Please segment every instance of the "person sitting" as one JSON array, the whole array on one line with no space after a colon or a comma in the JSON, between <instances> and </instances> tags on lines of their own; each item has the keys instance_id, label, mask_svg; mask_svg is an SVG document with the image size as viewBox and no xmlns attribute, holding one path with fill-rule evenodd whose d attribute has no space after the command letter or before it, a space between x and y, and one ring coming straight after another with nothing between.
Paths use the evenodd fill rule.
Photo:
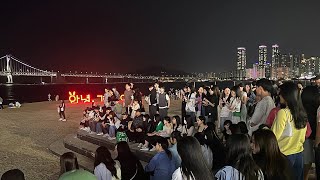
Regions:
<instances>
[{"instance_id":1,"label":"person sitting","mask_svg":"<svg viewBox=\"0 0 320 180\"><path fill-rule=\"evenodd\" d=\"M136 115L132 122L131 126L129 126L129 131L127 133L128 137L130 141L135 141L137 143L142 143L146 132L147 122L143 121L143 116L141 114L140 110L137 110L136 113Z\"/></svg>"},{"instance_id":2,"label":"person sitting","mask_svg":"<svg viewBox=\"0 0 320 180\"><path fill-rule=\"evenodd\" d=\"M215 176L218 180L227 180L231 179L238 180L243 179L254 180L254 179L258 180L262 180L264 179L263 174L261 170L256 164L253 159L251 152L250 141L248 137L246 135L242 134L233 134L228 138L227 143L227 149L226 166L225 166L216 173Z\"/></svg>"},{"instance_id":3,"label":"person sitting","mask_svg":"<svg viewBox=\"0 0 320 180\"><path fill-rule=\"evenodd\" d=\"M136 99L133 101L132 107L131 118L134 118L135 116L136 111L140 109L139 101Z\"/></svg>"},{"instance_id":4,"label":"person sitting","mask_svg":"<svg viewBox=\"0 0 320 180\"><path fill-rule=\"evenodd\" d=\"M80 129L83 130L87 131L88 132L90 131L89 124L89 119L90 121L89 114L91 110L91 108L87 107L83 112L83 117L81 121L80 122Z\"/></svg>"},{"instance_id":5,"label":"person sitting","mask_svg":"<svg viewBox=\"0 0 320 180\"><path fill-rule=\"evenodd\" d=\"M182 128L182 136L193 136L194 132L194 131L195 127L194 129L193 119L191 118L194 118L190 115L186 115L185 118Z\"/></svg>"},{"instance_id":6,"label":"person sitting","mask_svg":"<svg viewBox=\"0 0 320 180\"><path fill-rule=\"evenodd\" d=\"M94 169L94 173L97 179L98 180L112 180L121 179L121 170L119 161L115 160L113 160L109 151L106 147L103 146L99 146L101 147L98 147L95 154Z\"/></svg>"},{"instance_id":7,"label":"person sitting","mask_svg":"<svg viewBox=\"0 0 320 180\"><path fill-rule=\"evenodd\" d=\"M285 155L281 153L279 148L278 143L274 134L271 130L260 129L254 132L253 132L251 140L252 146L251 144L254 159L257 164L261 169L264 175L264 179L274 179L289 180L294 179L293 172L290 162Z\"/></svg>"},{"instance_id":8,"label":"person sitting","mask_svg":"<svg viewBox=\"0 0 320 180\"><path fill-rule=\"evenodd\" d=\"M158 152L150 161L146 166L145 168L145 172L147 172L150 176L150 180L171 180L172 175L175 169L175 165L173 161L172 160L172 155L168 148L169 145L167 139L161 137L157 139L156 146L156 151Z\"/></svg>"},{"instance_id":9,"label":"person sitting","mask_svg":"<svg viewBox=\"0 0 320 180\"><path fill-rule=\"evenodd\" d=\"M93 113L93 117L94 118L90 119L89 123L90 129L90 134L95 134L96 132L97 123L98 123L100 119L99 116L99 107L95 107L92 109L94 109Z\"/></svg>"},{"instance_id":10,"label":"person sitting","mask_svg":"<svg viewBox=\"0 0 320 180\"><path fill-rule=\"evenodd\" d=\"M110 116L109 127L109 138L107 139L112 140L116 139L115 134L116 136L116 131L120 126L121 121L119 120L113 111L111 113L110 111L109 118Z\"/></svg>"},{"instance_id":11,"label":"person sitting","mask_svg":"<svg viewBox=\"0 0 320 180\"><path fill-rule=\"evenodd\" d=\"M179 140L179 141L177 145L177 149L180 157L181 157L181 166L177 169L174 172L172 176L172 180L187 180L185 179L192 180L213 180L214 178L211 171L210 170L202 153L200 144L199 143L194 137L186 136Z\"/></svg>"},{"instance_id":12,"label":"person sitting","mask_svg":"<svg viewBox=\"0 0 320 180\"><path fill-rule=\"evenodd\" d=\"M4 173L1 177L1 180L25 180L24 174L21 170L17 169L11 169L13 170L9 170Z\"/></svg>"},{"instance_id":13,"label":"person sitting","mask_svg":"<svg viewBox=\"0 0 320 180\"><path fill-rule=\"evenodd\" d=\"M173 131L178 131L182 132L182 126L180 117L177 115L172 117L172 121Z\"/></svg>"},{"instance_id":14,"label":"person sitting","mask_svg":"<svg viewBox=\"0 0 320 180\"><path fill-rule=\"evenodd\" d=\"M129 115L125 112L125 113L122 114L122 118L120 124L119 130L122 131L126 132L130 129L128 129L130 121L132 124L132 120Z\"/></svg>"},{"instance_id":15,"label":"person sitting","mask_svg":"<svg viewBox=\"0 0 320 180\"><path fill-rule=\"evenodd\" d=\"M177 145L178 141L180 141L182 137L180 131L173 131L171 134L170 139L171 147L169 149L171 152L173 161L175 162L175 169L179 168L181 164L181 159L178 153L177 149Z\"/></svg>"},{"instance_id":16,"label":"person sitting","mask_svg":"<svg viewBox=\"0 0 320 180\"><path fill-rule=\"evenodd\" d=\"M127 142L123 141L121 141L117 143L115 149L118 155L116 159L114 160L118 160L120 162L121 168L121 176L122 180L143 180L147 179L146 175L145 175L143 167L141 163L137 157L132 153Z\"/></svg>"},{"instance_id":17,"label":"person sitting","mask_svg":"<svg viewBox=\"0 0 320 180\"><path fill-rule=\"evenodd\" d=\"M212 169L213 165L213 153L209 146L206 143L206 138L207 138L205 134L200 132L199 132L194 135L194 136L199 142L201 146L201 148L203 155L206 160L208 166L210 170Z\"/></svg>"},{"instance_id":18,"label":"person sitting","mask_svg":"<svg viewBox=\"0 0 320 180\"><path fill-rule=\"evenodd\" d=\"M71 152L66 152L68 153L64 153L60 158L60 165L61 169L60 172L60 176L59 180L68 180L72 179L83 180L96 180L96 177L91 173L87 171L79 169L79 167L76 155L75 154Z\"/></svg>"},{"instance_id":19,"label":"person sitting","mask_svg":"<svg viewBox=\"0 0 320 180\"><path fill-rule=\"evenodd\" d=\"M145 144L142 146L141 150L148 151L146 150L155 151L155 145L156 139L160 137L169 138L172 132L173 131L172 126L170 122L170 117L166 116L163 121L164 126L163 126L162 130L158 129L156 129L156 131L152 133L148 133L145 140ZM160 120L159 123L162 123ZM160 116L159 117L160 119Z\"/></svg>"}]
</instances>

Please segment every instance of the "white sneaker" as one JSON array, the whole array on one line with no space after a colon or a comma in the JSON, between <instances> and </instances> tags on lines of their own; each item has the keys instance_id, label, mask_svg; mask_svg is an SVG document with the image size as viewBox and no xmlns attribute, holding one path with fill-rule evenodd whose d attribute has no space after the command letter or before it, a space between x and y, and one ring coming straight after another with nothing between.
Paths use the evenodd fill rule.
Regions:
<instances>
[{"instance_id":1,"label":"white sneaker","mask_svg":"<svg viewBox=\"0 0 320 180\"><path fill-rule=\"evenodd\" d=\"M104 134L103 137L109 137L109 134Z\"/></svg>"},{"instance_id":2,"label":"white sneaker","mask_svg":"<svg viewBox=\"0 0 320 180\"><path fill-rule=\"evenodd\" d=\"M60 118L59 117L59 121L62 121L64 119Z\"/></svg>"},{"instance_id":3,"label":"white sneaker","mask_svg":"<svg viewBox=\"0 0 320 180\"><path fill-rule=\"evenodd\" d=\"M89 127L84 128L85 131L90 132L91 131Z\"/></svg>"},{"instance_id":4,"label":"white sneaker","mask_svg":"<svg viewBox=\"0 0 320 180\"><path fill-rule=\"evenodd\" d=\"M156 149L154 146L153 148L148 151L152 152L157 150Z\"/></svg>"},{"instance_id":5,"label":"white sneaker","mask_svg":"<svg viewBox=\"0 0 320 180\"><path fill-rule=\"evenodd\" d=\"M100 136L104 134L101 132L102 133L97 133L96 135Z\"/></svg>"},{"instance_id":6,"label":"white sneaker","mask_svg":"<svg viewBox=\"0 0 320 180\"><path fill-rule=\"evenodd\" d=\"M85 128L83 127L81 127L80 130L85 130Z\"/></svg>"},{"instance_id":7,"label":"white sneaker","mask_svg":"<svg viewBox=\"0 0 320 180\"><path fill-rule=\"evenodd\" d=\"M139 143L138 148L142 148L143 144L141 143Z\"/></svg>"},{"instance_id":8,"label":"white sneaker","mask_svg":"<svg viewBox=\"0 0 320 180\"><path fill-rule=\"evenodd\" d=\"M107 139L111 140L115 140L117 138L115 137L110 137Z\"/></svg>"},{"instance_id":9,"label":"white sneaker","mask_svg":"<svg viewBox=\"0 0 320 180\"><path fill-rule=\"evenodd\" d=\"M94 131L90 131L89 134L95 134L95 132Z\"/></svg>"},{"instance_id":10,"label":"white sneaker","mask_svg":"<svg viewBox=\"0 0 320 180\"><path fill-rule=\"evenodd\" d=\"M149 148L145 147L140 149L142 151L149 151Z\"/></svg>"},{"instance_id":11,"label":"white sneaker","mask_svg":"<svg viewBox=\"0 0 320 180\"><path fill-rule=\"evenodd\" d=\"M64 122L67 120L65 119L60 120Z\"/></svg>"}]
</instances>

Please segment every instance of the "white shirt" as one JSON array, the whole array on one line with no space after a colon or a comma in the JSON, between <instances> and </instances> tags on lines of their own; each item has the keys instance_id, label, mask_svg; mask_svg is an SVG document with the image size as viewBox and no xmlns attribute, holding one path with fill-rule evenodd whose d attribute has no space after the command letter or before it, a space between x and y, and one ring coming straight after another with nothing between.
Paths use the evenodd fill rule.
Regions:
<instances>
[{"instance_id":1,"label":"white shirt","mask_svg":"<svg viewBox=\"0 0 320 180\"><path fill-rule=\"evenodd\" d=\"M179 168L175 170L172 176L172 180L187 180L188 179L186 175L182 175L182 171L180 167ZM190 180L194 180L196 179L192 176L193 177L189 177Z\"/></svg>"},{"instance_id":2,"label":"white shirt","mask_svg":"<svg viewBox=\"0 0 320 180\"><path fill-rule=\"evenodd\" d=\"M215 175L215 177L219 180L245 180L245 178L241 172L240 172L236 169L230 166L225 166L225 167L218 171ZM263 174L261 170L259 170L258 175L258 180L264 180L264 178Z\"/></svg>"},{"instance_id":3,"label":"white shirt","mask_svg":"<svg viewBox=\"0 0 320 180\"><path fill-rule=\"evenodd\" d=\"M97 178L97 180L114 180L116 179L107 168L104 163L100 163L99 165L95 167L94 172L94 174ZM120 165L118 161L114 161L116 162L115 168L116 166L117 175L118 179L121 179L121 174Z\"/></svg>"},{"instance_id":4,"label":"white shirt","mask_svg":"<svg viewBox=\"0 0 320 180\"><path fill-rule=\"evenodd\" d=\"M195 112L195 105L196 93L192 93L191 95L188 95L187 100L188 100L186 104L186 112Z\"/></svg>"}]
</instances>

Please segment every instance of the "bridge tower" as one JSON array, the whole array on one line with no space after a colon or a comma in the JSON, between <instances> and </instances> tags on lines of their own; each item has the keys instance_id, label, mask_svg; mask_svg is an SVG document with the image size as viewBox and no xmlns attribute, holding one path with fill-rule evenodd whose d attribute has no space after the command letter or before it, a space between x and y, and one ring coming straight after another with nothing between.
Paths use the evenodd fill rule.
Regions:
<instances>
[{"instance_id":1,"label":"bridge tower","mask_svg":"<svg viewBox=\"0 0 320 180\"><path fill-rule=\"evenodd\" d=\"M6 66L6 71L7 79L7 83L13 83L12 73L10 64L11 60L10 55L6 55L6 63L7 61Z\"/></svg>"}]
</instances>

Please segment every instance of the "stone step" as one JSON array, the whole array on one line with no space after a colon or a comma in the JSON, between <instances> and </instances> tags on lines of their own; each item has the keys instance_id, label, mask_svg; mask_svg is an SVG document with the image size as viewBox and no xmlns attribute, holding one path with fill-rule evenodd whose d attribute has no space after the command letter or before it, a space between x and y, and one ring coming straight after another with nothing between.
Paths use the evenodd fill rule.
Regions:
<instances>
[{"instance_id":1,"label":"stone step","mask_svg":"<svg viewBox=\"0 0 320 180\"><path fill-rule=\"evenodd\" d=\"M116 140L109 140L108 138L100 136L98 136L95 134L89 134L88 132L81 130L79 130L77 134L77 137L81 140L86 141L93 144L100 146L104 146L108 148L110 150L114 150L116 144ZM140 148L136 147L138 146L138 144L129 142L129 146L131 150L140 160L145 162L149 162L151 159L156 153L157 152L141 151L140 152Z\"/></svg>"},{"instance_id":2,"label":"stone step","mask_svg":"<svg viewBox=\"0 0 320 180\"><path fill-rule=\"evenodd\" d=\"M64 147L64 141L65 140L61 139L57 141L56 141L49 146L49 150L55 155L59 157L63 154L67 152L71 152L71 150ZM77 158L80 168L84 169L90 172L93 172L93 160L79 153L75 152L74 153L76 154Z\"/></svg>"},{"instance_id":3,"label":"stone step","mask_svg":"<svg viewBox=\"0 0 320 180\"><path fill-rule=\"evenodd\" d=\"M80 154L92 160L94 160L94 154L96 150L99 146L95 144L89 143L91 142L84 141L78 138L76 134L68 134L63 140L64 147L72 151ZM112 153L110 154L114 154L113 151L109 151Z\"/></svg>"},{"instance_id":4,"label":"stone step","mask_svg":"<svg viewBox=\"0 0 320 180\"><path fill-rule=\"evenodd\" d=\"M94 160L94 158L93 154L94 154L96 150L99 146L90 142L79 139L76 134L71 134L67 136L66 136L63 141L64 147L72 151L82 155L92 160L92 164ZM110 152L113 159L115 159L117 155L114 151L114 149L112 150L109 149ZM147 163L141 160L142 165L145 166ZM132 147L131 150L132 152Z\"/></svg>"}]
</instances>

